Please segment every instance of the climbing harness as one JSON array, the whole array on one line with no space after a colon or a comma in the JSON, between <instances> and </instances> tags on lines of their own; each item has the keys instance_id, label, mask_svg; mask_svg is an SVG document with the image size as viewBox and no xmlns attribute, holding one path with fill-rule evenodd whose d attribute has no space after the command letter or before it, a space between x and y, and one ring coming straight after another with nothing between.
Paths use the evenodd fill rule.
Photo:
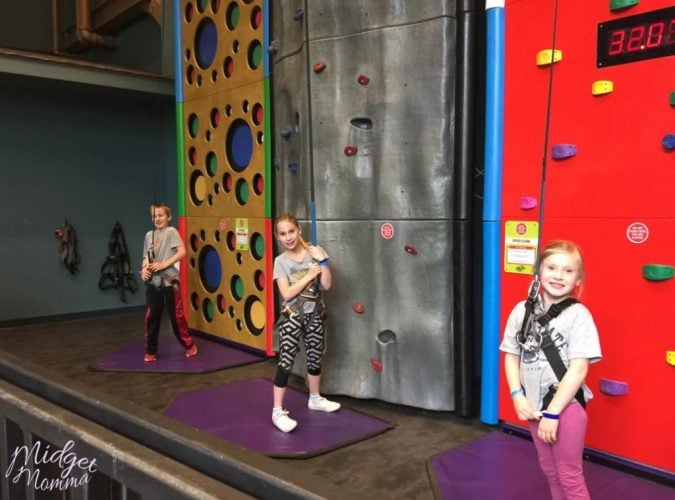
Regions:
<instances>
[{"instance_id":1,"label":"climbing harness","mask_svg":"<svg viewBox=\"0 0 675 500\"><path fill-rule=\"evenodd\" d=\"M537 308L542 311L541 295L535 297L529 297L525 304L525 314L521 329L517 334L517 340L523 351L533 353L542 350L551 366L559 382L563 378L567 370L551 335L551 329L547 328L548 323L561 314L564 310L579 302L574 298L567 298L558 303L553 303L546 312L536 313ZM557 384L553 384L544 398L543 409L547 408L557 389ZM581 387L574 396L584 409L586 404Z\"/></svg>"},{"instance_id":2,"label":"climbing harness","mask_svg":"<svg viewBox=\"0 0 675 500\"><path fill-rule=\"evenodd\" d=\"M78 247L78 238L74 227L65 219L64 225L54 230L54 234L60 240L59 251L59 257L61 261L71 274L74 275L79 271L78 266L80 264L81 260Z\"/></svg>"},{"instance_id":3,"label":"climbing harness","mask_svg":"<svg viewBox=\"0 0 675 500\"><path fill-rule=\"evenodd\" d=\"M544 348L544 341L546 341L551 337L549 331L546 327L550 321L556 317L566 309L579 301L573 298L568 298L558 303L552 304L547 311L540 313L536 313L537 308L543 309L540 295L534 298L530 297L525 303L525 313L523 323L520 330L517 335L517 340L522 349L528 352L537 352L540 348ZM537 322L541 327L535 326ZM539 333L541 329L545 333Z\"/></svg>"},{"instance_id":4,"label":"climbing harness","mask_svg":"<svg viewBox=\"0 0 675 500\"><path fill-rule=\"evenodd\" d=\"M296 301L289 305L286 305L280 312L280 317L274 325L272 332L272 348L274 352L278 352L280 343L280 333L281 327L287 320L296 319L304 326L310 323L317 314L324 321L326 317L326 307L324 302L321 297L317 281L313 281L301 292ZM304 304L309 301L316 302L314 310L308 314L304 314Z\"/></svg>"},{"instance_id":5,"label":"climbing harness","mask_svg":"<svg viewBox=\"0 0 675 500\"><path fill-rule=\"evenodd\" d=\"M135 276L131 269L128 249L121 224L118 221L114 226L110 236L108 247L109 253L101 268L101 274L98 285L101 290L119 289L120 298L123 302L127 302L126 292L136 293L138 287Z\"/></svg>"}]
</instances>

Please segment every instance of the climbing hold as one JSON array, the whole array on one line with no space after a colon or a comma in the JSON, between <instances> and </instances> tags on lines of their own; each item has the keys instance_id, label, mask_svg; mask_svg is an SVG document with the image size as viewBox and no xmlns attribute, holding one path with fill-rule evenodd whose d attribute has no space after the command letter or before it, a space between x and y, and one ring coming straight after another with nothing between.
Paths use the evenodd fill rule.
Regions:
<instances>
[{"instance_id":1,"label":"climbing hold","mask_svg":"<svg viewBox=\"0 0 675 500\"><path fill-rule=\"evenodd\" d=\"M537 66L544 66L549 65L553 62L554 63L558 62L562 60L562 51L557 49L553 51L550 49L546 49L537 53L536 60Z\"/></svg>"},{"instance_id":2,"label":"climbing hold","mask_svg":"<svg viewBox=\"0 0 675 500\"><path fill-rule=\"evenodd\" d=\"M354 302L352 305L352 309L355 310L353 311L359 314L363 314L365 311L365 305L362 303L358 302Z\"/></svg>"},{"instance_id":3,"label":"climbing hold","mask_svg":"<svg viewBox=\"0 0 675 500\"><path fill-rule=\"evenodd\" d=\"M288 125L284 127L280 133L280 136L284 139L289 139L293 132L293 130L292 126Z\"/></svg>"},{"instance_id":4,"label":"climbing hold","mask_svg":"<svg viewBox=\"0 0 675 500\"><path fill-rule=\"evenodd\" d=\"M275 169L279 169L281 165L281 161L279 160L280 159L275 157L273 160L273 164L275 168Z\"/></svg>"},{"instance_id":5,"label":"climbing hold","mask_svg":"<svg viewBox=\"0 0 675 500\"><path fill-rule=\"evenodd\" d=\"M352 156L356 154L358 150L359 149L355 146L351 145L347 145L344 149L344 154L347 156Z\"/></svg>"},{"instance_id":6,"label":"climbing hold","mask_svg":"<svg viewBox=\"0 0 675 500\"><path fill-rule=\"evenodd\" d=\"M599 386L602 393L611 396L622 396L627 394L629 390L628 384L624 382L600 378L599 381Z\"/></svg>"},{"instance_id":7,"label":"climbing hold","mask_svg":"<svg viewBox=\"0 0 675 500\"><path fill-rule=\"evenodd\" d=\"M381 362L374 358L371 358L371 366L374 371L378 373L381 373L383 369L383 366Z\"/></svg>"},{"instance_id":8,"label":"climbing hold","mask_svg":"<svg viewBox=\"0 0 675 500\"><path fill-rule=\"evenodd\" d=\"M370 79L366 76L362 74L360 74L357 79L357 82L361 85L365 86L369 84Z\"/></svg>"},{"instance_id":9,"label":"climbing hold","mask_svg":"<svg viewBox=\"0 0 675 500\"><path fill-rule=\"evenodd\" d=\"M519 208L523 210L529 210L537 207L538 203L537 198L528 196L525 196L520 198L519 203Z\"/></svg>"},{"instance_id":10,"label":"climbing hold","mask_svg":"<svg viewBox=\"0 0 675 500\"><path fill-rule=\"evenodd\" d=\"M669 151L671 151L675 149L675 134L666 134L662 140L662 144L665 149Z\"/></svg>"},{"instance_id":11,"label":"climbing hold","mask_svg":"<svg viewBox=\"0 0 675 500\"><path fill-rule=\"evenodd\" d=\"M404 248L406 252L412 255L417 255L417 250L414 246L410 245L405 245Z\"/></svg>"},{"instance_id":12,"label":"climbing hold","mask_svg":"<svg viewBox=\"0 0 675 500\"><path fill-rule=\"evenodd\" d=\"M293 20L295 21L299 21L303 19L304 17L304 11L302 8L298 8L295 12L293 16Z\"/></svg>"},{"instance_id":13,"label":"climbing hold","mask_svg":"<svg viewBox=\"0 0 675 500\"><path fill-rule=\"evenodd\" d=\"M557 144L552 147L551 154L552 159L556 160L569 158L575 156L577 153L577 149L576 145L570 144Z\"/></svg>"},{"instance_id":14,"label":"climbing hold","mask_svg":"<svg viewBox=\"0 0 675 500\"><path fill-rule=\"evenodd\" d=\"M592 83L592 95L596 96L598 95L602 95L613 92L613 82L608 80L599 80Z\"/></svg>"},{"instance_id":15,"label":"climbing hold","mask_svg":"<svg viewBox=\"0 0 675 500\"><path fill-rule=\"evenodd\" d=\"M661 281L669 279L674 276L674 270L673 266L656 264L647 264L643 266L642 273L644 278L651 281Z\"/></svg>"},{"instance_id":16,"label":"climbing hold","mask_svg":"<svg viewBox=\"0 0 675 500\"><path fill-rule=\"evenodd\" d=\"M292 160L288 162L288 168L291 173L294 174L297 172L299 164L298 161L294 160Z\"/></svg>"},{"instance_id":17,"label":"climbing hold","mask_svg":"<svg viewBox=\"0 0 675 500\"><path fill-rule=\"evenodd\" d=\"M639 3L639 0L610 0L610 11L614 11L619 10L635 5Z\"/></svg>"},{"instance_id":18,"label":"climbing hold","mask_svg":"<svg viewBox=\"0 0 675 500\"><path fill-rule=\"evenodd\" d=\"M667 351L666 354L666 359L667 363L671 365L671 366L675 366L675 351Z\"/></svg>"},{"instance_id":19,"label":"climbing hold","mask_svg":"<svg viewBox=\"0 0 675 500\"><path fill-rule=\"evenodd\" d=\"M272 40L267 49L268 53L271 54L275 54L279 49L280 44L279 40Z\"/></svg>"},{"instance_id":20,"label":"climbing hold","mask_svg":"<svg viewBox=\"0 0 675 500\"><path fill-rule=\"evenodd\" d=\"M327 66L326 62L322 61L318 61L313 65L313 69L314 73L318 74L325 70Z\"/></svg>"}]
</instances>

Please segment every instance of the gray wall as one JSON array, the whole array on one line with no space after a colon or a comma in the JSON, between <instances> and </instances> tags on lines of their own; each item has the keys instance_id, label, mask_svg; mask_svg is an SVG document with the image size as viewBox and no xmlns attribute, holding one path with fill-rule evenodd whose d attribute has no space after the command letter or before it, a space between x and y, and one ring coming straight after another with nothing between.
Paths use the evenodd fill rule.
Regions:
<instances>
[{"instance_id":1,"label":"gray wall","mask_svg":"<svg viewBox=\"0 0 675 500\"><path fill-rule=\"evenodd\" d=\"M454 279L453 256L457 221L454 213L455 171L455 114L456 8L454 0L436 0L419 7L408 1L340 0L291 1L275 4L272 38L280 42L273 64L275 212L292 211L301 219L307 219L313 184L315 196L318 240L331 256L333 287L327 295L327 348L322 375L322 389L329 393L376 399L436 410L454 410ZM380 232L384 222L393 224L396 233L386 240ZM327 62L323 72L306 71L317 61ZM301 23L294 19L294 13L304 5L306 14ZM359 148L355 155L345 154L347 144ZM303 361L295 361L296 374L304 372ZM368 85L359 84L358 75L368 76ZM352 304L361 303L365 309L359 313ZM285 138L279 133L285 129L293 132ZM306 26L309 43L302 43Z\"/></svg>"},{"instance_id":2,"label":"gray wall","mask_svg":"<svg viewBox=\"0 0 675 500\"><path fill-rule=\"evenodd\" d=\"M0 290L0 322L21 319L104 310L144 304L143 287L124 304L116 291L100 291L97 286L101 266L106 257L109 234L116 220L122 223L132 255L132 269L139 269L143 234L152 227L147 207L156 199L175 205L176 181L174 102L172 97L0 74L0 242L0 260L2 283ZM58 241L52 232L68 218L78 232L82 262L78 276L71 276L58 260Z\"/></svg>"}]
</instances>

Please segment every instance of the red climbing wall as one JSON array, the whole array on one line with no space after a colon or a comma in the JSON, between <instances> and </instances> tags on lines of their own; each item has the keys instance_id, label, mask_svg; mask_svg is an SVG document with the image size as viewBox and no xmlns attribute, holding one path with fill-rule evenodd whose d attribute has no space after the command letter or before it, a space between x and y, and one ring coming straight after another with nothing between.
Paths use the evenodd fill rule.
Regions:
<instances>
[{"instance_id":1,"label":"red climbing wall","mask_svg":"<svg viewBox=\"0 0 675 500\"><path fill-rule=\"evenodd\" d=\"M583 248L587 265L587 278L581 298L592 311L599 329L604 359L591 367L587 383L596 396L589 406L590 420L586 446L670 471L675 470L675 445L671 399L675 391L675 329L670 318L675 298L675 279L652 281L643 278L644 264L675 266L675 198L671 193L675 182L675 152L669 149L667 136L675 133L675 56L675 30L672 0L643 1L632 7L611 11L609 0L602 2L559 2L556 48L562 51L562 59L554 66L549 148L562 144L576 145L576 155L560 160L548 158L542 242L555 238L572 239ZM506 1L506 70L503 221L538 220L537 209L520 209L522 196L539 198L550 66L537 66L537 52L551 48L554 7L553 0ZM663 56L614 65L597 65L599 24L626 18L625 22L606 25L617 30L610 50L619 52L622 35L624 48L634 49L626 57L642 57L658 49ZM513 304L525 298L531 276L504 272L502 276L502 326ZM500 418L517 424L502 375ZM629 390L624 396L608 395L601 390L601 381L618 381ZM613 92L592 95L594 81L612 81ZM639 40L642 21L645 32L653 37ZM660 16L648 13L669 8Z\"/></svg>"}]
</instances>

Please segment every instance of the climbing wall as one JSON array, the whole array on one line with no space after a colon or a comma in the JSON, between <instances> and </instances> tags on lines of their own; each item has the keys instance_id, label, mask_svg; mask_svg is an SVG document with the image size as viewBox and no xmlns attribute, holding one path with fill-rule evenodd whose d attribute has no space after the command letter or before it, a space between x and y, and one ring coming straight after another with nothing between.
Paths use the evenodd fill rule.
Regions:
<instances>
[{"instance_id":1,"label":"climbing wall","mask_svg":"<svg viewBox=\"0 0 675 500\"><path fill-rule=\"evenodd\" d=\"M268 326L272 324L271 236L268 152L265 142L265 128L269 122L269 85L267 80L266 23L267 3L260 0L234 0L228 1L182 0L177 17L180 21L180 41L177 59L180 87L177 91L181 173L184 208L184 235L188 252L186 276L187 287L186 302L190 328L269 353L271 340Z\"/></svg>"},{"instance_id":2,"label":"climbing wall","mask_svg":"<svg viewBox=\"0 0 675 500\"><path fill-rule=\"evenodd\" d=\"M327 347L322 382L325 391L439 410L454 409L453 336L453 202L454 80L455 42L455 2L341 2L321 0L275 3L273 32L279 43L274 60L274 146L275 204L277 211L293 211L307 222L310 202L315 200L318 241L330 255L334 286L328 294ZM304 225L304 235L309 235L309 224Z\"/></svg>"},{"instance_id":3,"label":"climbing wall","mask_svg":"<svg viewBox=\"0 0 675 500\"><path fill-rule=\"evenodd\" d=\"M599 330L604 360L591 366L587 382L596 397L589 405L590 421L586 444L592 448L669 471L675 470L675 439L670 398L675 392L675 340L669 315L675 295L673 275L675 235L675 205L671 191L675 181L674 157L675 139L675 8L670 0L616 0L599 2L559 2L556 49L553 83L543 239L564 238L577 242L584 250L588 277L581 298L593 313ZM551 49L554 1L507 1L506 16L507 23L503 219L516 228L537 219L547 94L551 56L540 52ZM504 254L502 325L515 302L524 299L531 276L508 265L509 253ZM502 379L500 418L517 423L505 383ZM512 257L519 255L510 248Z\"/></svg>"}]
</instances>

